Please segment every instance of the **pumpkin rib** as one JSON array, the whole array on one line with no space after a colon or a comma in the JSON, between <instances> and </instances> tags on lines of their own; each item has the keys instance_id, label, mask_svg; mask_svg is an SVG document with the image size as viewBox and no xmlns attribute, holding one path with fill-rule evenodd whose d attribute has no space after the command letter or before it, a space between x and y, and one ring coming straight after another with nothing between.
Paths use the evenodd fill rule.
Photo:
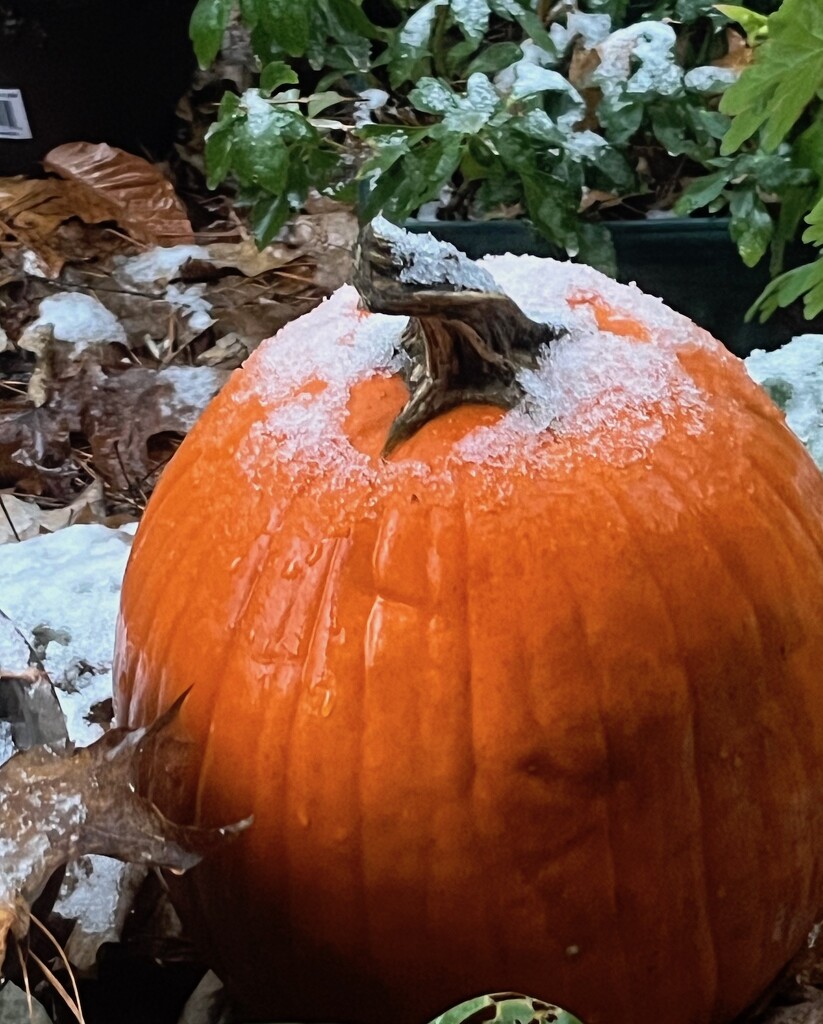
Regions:
<instances>
[{"instance_id":1,"label":"pumpkin rib","mask_svg":"<svg viewBox=\"0 0 823 1024\"><path fill-rule=\"evenodd\" d=\"M712 968L707 996L710 1003L716 1005L718 997L718 978L719 974L718 945L709 911L710 904L708 874L708 859L705 840L706 825L704 787L699 769L698 744L696 716L697 704L694 679L689 671L681 671L681 675L690 710L689 715L689 729L691 736L690 774L693 781L697 800L696 814L698 825L696 832L700 849L700 880L702 891L699 918L702 928L700 938L708 941L709 957ZM628 525L637 547L643 551L646 573L653 584L666 618L673 642L675 653L679 654L678 664L682 664L686 647L677 624L677 619L666 589L654 568L655 562L643 540L646 532L631 515L626 513L618 488L614 488L609 495ZM665 466L659 466L658 471L663 481L675 490L665 471ZM627 503L635 514L637 508L632 502Z\"/></svg>"},{"instance_id":2,"label":"pumpkin rib","mask_svg":"<svg viewBox=\"0 0 823 1024\"><path fill-rule=\"evenodd\" d=\"M797 530L810 545L813 554L823 559L823 530L809 531L804 522L799 503L800 488L789 490L785 488L779 490L771 477L768 467L763 464L766 443L753 446L749 456L752 466L756 470L761 483L771 491L779 503L790 515L791 519ZM805 478L803 485L810 484L808 470L814 471L815 467L810 465L810 457L806 455L805 465L801 467ZM785 444L780 446L780 456L785 457ZM823 517L823 503L819 502L821 519ZM783 423L782 428L789 433L789 428ZM798 556L798 565L803 565Z\"/></svg>"},{"instance_id":3,"label":"pumpkin rib","mask_svg":"<svg viewBox=\"0 0 823 1024\"><path fill-rule=\"evenodd\" d=\"M312 626L302 661L303 665L299 680L300 696L293 701L289 720L285 729L280 731L285 737L283 762L286 767L294 760L295 745L304 739L298 730L298 720L305 715L307 690L306 669L310 661L314 645L322 640L322 633L318 633L318 626L325 618L324 611L330 608L337 596L335 588L342 585L342 577L353 543L350 536L340 536L331 538L322 576L318 578L314 588L318 596L315 606L306 617ZM299 875L301 855L287 835L284 847L284 870L289 879ZM287 784L284 794L283 813L291 820L300 815L302 810L295 804L294 786ZM285 907L284 912L289 919L297 916L294 905L296 895L290 886L284 886ZM358 721L362 720L362 682L359 683L360 693L350 693L350 701L361 703L361 713L357 717ZM358 891L358 904L365 906L365 885L361 884ZM362 942L362 938L352 935L352 944ZM314 815L313 809L303 811L311 819ZM347 807L358 806L359 802L347 801ZM351 785L351 792L357 792L357 786ZM326 634L327 650L331 637Z\"/></svg>"},{"instance_id":4,"label":"pumpkin rib","mask_svg":"<svg viewBox=\"0 0 823 1024\"><path fill-rule=\"evenodd\" d=\"M571 598L571 606L574 610L574 619L578 626L580 641L575 647L585 662L586 668L585 675L593 681L597 679L597 669L586 641L587 633L584 598L575 585L573 577L561 564L554 568L560 575ZM607 889L610 895L610 910L614 920L620 920L620 894L617 882L618 872L613 839L615 832L608 794L598 800L605 828L605 848L608 860L609 883ZM596 701L597 724L604 760L608 791L612 789L612 781L615 777L610 750L609 734L606 723L602 694L598 688L598 697ZM616 936L620 964L615 971L620 978L628 977L628 964L632 961L625 944L632 939L619 930ZM620 998L624 1005L615 1009L622 1013L631 1012L631 1007L626 1004L626 995L621 991Z\"/></svg>"},{"instance_id":5,"label":"pumpkin rib","mask_svg":"<svg viewBox=\"0 0 823 1024\"><path fill-rule=\"evenodd\" d=\"M748 595L752 592L752 587L745 584L738 574L732 570L728 558L713 537L708 536L699 517L695 517L695 527L704 540L707 550L713 551L727 576L749 610L756 625L752 639L757 642L759 655L757 660L762 661L764 654L762 643L763 627L757 607ZM770 857L768 849L761 846L757 848L759 864L752 873L758 877L767 877ZM722 999L734 1005L729 993L716 991L714 1003L716 1013L720 1008L719 1004ZM734 961L734 954L725 944L719 943L716 938L712 947ZM696 697L699 682L688 672L692 694ZM683 486L681 479L669 476L670 481L676 491ZM758 993L751 990L748 994L741 994L747 1003L754 999ZM707 833L704 831L701 836L705 848ZM723 860L716 855L707 862ZM717 959L718 971L722 966L722 958ZM709 907L713 907L715 900L710 896ZM710 920L714 920L716 915L709 913ZM665 469L660 468L661 473L665 476ZM787 956L791 955L791 951L787 950ZM758 966L763 969L764 963ZM767 819L770 815L764 814Z\"/></svg>"},{"instance_id":6,"label":"pumpkin rib","mask_svg":"<svg viewBox=\"0 0 823 1024\"><path fill-rule=\"evenodd\" d=\"M464 574L463 579L464 583L461 604L463 619L453 630L462 642L463 655L460 660L464 667L465 693L462 705L466 710L465 747L466 802L471 809L477 806L477 788L479 772L478 755L478 713L476 688L477 668L473 654L475 649L474 635L473 594L468 577ZM496 927L495 915L487 900L482 898L482 932L486 942L487 956L500 963L505 953L502 940ZM472 531L470 527L470 509L463 503L456 518L460 526L460 544L457 564L472 567L476 557L472 550ZM481 839L474 827L474 836L478 846L482 847ZM474 826L474 813L471 817ZM449 551L453 558L455 552ZM478 618L483 620L482 612Z\"/></svg>"},{"instance_id":7,"label":"pumpkin rib","mask_svg":"<svg viewBox=\"0 0 823 1024\"><path fill-rule=\"evenodd\" d=\"M236 651L240 640L247 637L242 636L245 612L263 578L263 571L257 571L246 591L242 608L231 621L225 622L226 640L223 655L215 666L215 678L230 677L227 670ZM215 750L216 731L210 728L206 734L203 747L201 766L195 797L195 819L199 824L208 820L208 815L204 813L204 805L208 802L206 787L211 777L213 759L220 756ZM223 718L219 713L221 700L236 701L236 694L227 699L231 693L230 689L212 686L205 698L204 717L209 721ZM263 555L264 562L272 556L271 534L264 534L266 541L266 549ZM231 715L232 709L230 705L226 712Z\"/></svg>"},{"instance_id":8,"label":"pumpkin rib","mask_svg":"<svg viewBox=\"0 0 823 1024\"><path fill-rule=\"evenodd\" d=\"M673 613L656 573L652 569L652 562L642 538L648 535L649 529L647 524L643 522L643 515L629 516L621 499L622 491L618 485L603 493L604 500L615 508L626 526L632 547L642 554L643 573L651 583L664 621L669 627L673 655L683 651L683 645L678 630L674 629ZM707 903L706 858L704 849L696 860L700 863L699 878L704 890L704 901L697 904L701 909L699 919L705 922ZM693 708L692 684L688 673L678 671L678 688L686 698L688 705ZM688 997L699 983L702 994L705 978L692 975L688 980L687 993L673 993L672 1000L678 1003L682 998L687 1005ZM699 785L697 805L694 811L698 826L695 830L702 839L702 828L703 822L702 801ZM713 952L710 958L713 965L708 983L713 996L716 992L717 964ZM630 851L630 863L622 867L619 861L616 865L617 877L630 877L629 869L635 855ZM715 947L714 933L709 929L708 936L713 951ZM633 512L637 511L637 504L629 499L627 503ZM693 711L689 716L690 730L694 729ZM665 911L661 909L660 914L662 921L666 916ZM694 770L696 759L693 755L691 762ZM695 868L695 859L691 859L691 867ZM692 778L697 782L697 776L693 773Z\"/></svg>"}]
</instances>

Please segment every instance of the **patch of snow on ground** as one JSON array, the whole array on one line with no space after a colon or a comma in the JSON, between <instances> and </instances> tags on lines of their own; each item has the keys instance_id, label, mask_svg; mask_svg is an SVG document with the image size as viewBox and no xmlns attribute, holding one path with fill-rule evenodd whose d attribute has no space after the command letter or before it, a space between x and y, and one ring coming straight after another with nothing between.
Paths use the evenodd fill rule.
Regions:
<instances>
[{"instance_id":1,"label":"patch of snow on ground","mask_svg":"<svg viewBox=\"0 0 823 1024\"><path fill-rule=\"evenodd\" d=\"M101 726L86 721L92 705L112 697L112 650L121 584L134 530L133 525L116 530L95 524L75 524L57 532L0 546L0 608L21 633L4 620L6 628L0 631L0 664L16 670L25 668L29 652L23 637L35 646L45 635L57 637L48 642L43 660L65 715L69 738L84 747L103 733ZM91 967L99 943L117 938L127 906L129 869L116 860L94 856L70 865L56 909L67 917L79 920L68 944L75 966ZM9 723L0 722L0 764L14 752Z\"/></svg>"},{"instance_id":2,"label":"patch of snow on ground","mask_svg":"<svg viewBox=\"0 0 823 1024\"><path fill-rule=\"evenodd\" d=\"M51 325L55 339L73 344L78 351L94 343L126 343L127 337L123 327L115 315L93 296L79 292L61 292L45 298L40 303L38 317L27 327L28 332L40 326Z\"/></svg>"},{"instance_id":3,"label":"patch of snow on ground","mask_svg":"<svg viewBox=\"0 0 823 1024\"><path fill-rule=\"evenodd\" d=\"M43 662L55 686L66 719L69 737L80 745L88 745L102 733L101 727L85 721L91 706L111 696L111 669L113 638L122 578L134 530L128 527L116 530L95 524L75 524L58 532L0 546L0 608L35 646L45 629L58 638L48 642Z\"/></svg>"}]
</instances>

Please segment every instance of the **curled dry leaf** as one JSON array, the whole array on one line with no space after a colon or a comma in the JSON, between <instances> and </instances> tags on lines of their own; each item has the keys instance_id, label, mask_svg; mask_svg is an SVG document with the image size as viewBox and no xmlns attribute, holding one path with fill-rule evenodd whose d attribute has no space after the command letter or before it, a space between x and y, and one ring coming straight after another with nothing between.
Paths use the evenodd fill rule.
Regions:
<instances>
[{"instance_id":1,"label":"curled dry leaf","mask_svg":"<svg viewBox=\"0 0 823 1024\"><path fill-rule=\"evenodd\" d=\"M178 825L166 819L152 802L139 794L139 783L147 760L151 760L160 748L170 772L186 770L188 745L174 737L173 725L181 704L179 700L149 728L134 730L114 728L89 747L76 749L39 746L14 756L0 767L0 837L0 965L5 957L9 932L20 939L28 932L30 909L56 869L82 855L99 854L131 863L163 867L182 873L250 825L250 819L212 830Z\"/></svg>"},{"instance_id":2,"label":"curled dry leaf","mask_svg":"<svg viewBox=\"0 0 823 1024\"><path fill-rule=\"evenodd\" d=\"M86 224L99 224L113 219L112 208L100 198L69 182L47 179L2 178L0 182L0 212L4 233L27 249L27 263L23 268L30 274L51 278L58 277L65 261L65 255L54 236L60 226L72 218L78 218Z\"/></svg>"},{"instance_id":3,"label":"curled dry leaf","mask_svg":"<svg viewBox=\"0 0 823 1024\"><path fill-rule=\"evenodd\" d=\"M105 497L101 481L96 479L73 500L56 508L44 509L31 500L24 500L12 494L0 492L0 544L28 539L43 533L50 533L77 522L102 522L106 520Z\"/></svg>"},{"instance_id":4,"label":"curled dry leaf","mask_svg":"<svg viewBox=\"0 0 823 1024\"><path fill-rule=\"evenodd\" d=\"M199 367L171 365L159 371L125 364L105 345L88 346L80 353L45 330L38 336L36 368L32 378L36 385L36 393L0 404L0 486L17 486L70 503L76 499L75 481L81 473L72 445L83 437L88 443L95 472L111 487L121 491L136 487L138 493L150 490L150 479L160 468L173 449L168 442L181 439L191 429L208 401L217 393L227 376L227 371L206 366Z\"/></svg>"},{"instance_id":5,"label":"curled dry leaf","mask_svg":"<svg viewBox=\"0 0 823 1024\"><path fill-rule=\"evenodd\" d=\"M744 34L731 27L727 27L726 31L727 53L722 57L712 62L714 66L726 68L741 72L754 58L754 50L749 46Z\"/></svg>"},{"instance_id":6,"label":"curled dry leaf","mask_svg":"<svg viewBox=\"0 0 823 1024\"><path fill-rule=\"evenodd\" d=\"M132 238L147 244L173 245L193 241L193 232L183 206L170 183L155 165L142 158L107 145L81 142L60 145L49 152L43 162L45 169L75 184L80 190L109 208L109 219L115 220Z\"/></svg>"}]
</instances>

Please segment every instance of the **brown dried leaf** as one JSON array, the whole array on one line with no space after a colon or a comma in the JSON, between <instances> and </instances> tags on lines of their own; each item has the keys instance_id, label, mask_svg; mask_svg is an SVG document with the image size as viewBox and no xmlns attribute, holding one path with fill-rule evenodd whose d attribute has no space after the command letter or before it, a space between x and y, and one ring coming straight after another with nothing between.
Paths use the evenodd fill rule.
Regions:
<instances>
[{"instance_id":1,"label":"brown dried leaf","mask_svg":"<svg viewBox=\"0 0 823 1024\"><path fill-rule=\"evenodd\" d=\"M599 126L597 111L602 95L601 90L589 84L592 72L601 64L601 58L596 49L587 49L579 38L575 43L572 53L568 74L568 79L584 99L586 106L586 114L579 126L580 129L597 130Z\"/></svg>"},{"instance_id":2,"label":"brown dried leaf","mask_svg":"<svg viewBox=\"0 0 823 1024\"><path fill-rule=\"evenodd\" d=\"M49 152L43 162L45 169L73 182L81 193L105 205L109 210L110 218L116 220L134 239L149 244L170 245L193 242L194 235L183 206L170 183L155 165L142 158L104 144L77 142L59 146Z\"/></svg>"},{"instance_id":3,"label":"brown dried leaf","mask_svg":"<svg viewBox=\"0 0 823 1024\"><path fill-rule=\"evenodd\" d=\"M72 217L78 217L87 223L97 223L112 219L112 207L99 196L76 187L70 183L46 179L28 179L18 177L0 179L0 215L13 232L17 228L22 228L45 239L62 223Z\"/></svg>"},{"instance_id":4,"label":"brown dried leaf","mask_svg":"<svg viewBox=\"0 0 823 1024\"><path fill-rule=\"evenodd\" d=\"M0 492L0 544L28 539L43 533L51 533L77 522L105 522L105 499L102 483L96 479L73 500L57 508L43 509L32 501L19 498L12 494Z\"/></svg>"},{"instance_id":5,"label":"brown dried leaf","mask_svg":"<svg viewBox=\"0 0 823 1024\"><path fill-rule=\"evenodd\" d=\"M6 233L30 250L28 267L24 264L26 272L52 279L58 277L65 261L65 254L53 237L60 226L70 218L78 218L88 224L98 224L115 219L111 206L99 197L69 182L18 178L2 178L0 182L0 214Z\"/></svg>"},{"instance_id":6,"label":"brown dried leaf","mask_svg":"<svg viewBox=\"0 0 823 1024\"><path fill-rule=\"evenodd\" d=\"M182 873L251 824L248 820L212 830L178 825L166 819L154 804L139 794L139 779L161 743L167 760L173 748L182 762L189 747L180 742L170 747L167 741L181 704L180 700L148 729L113 729L89 747L74 750L40 746L16 755L0 767L0 833L4 837L0 850L0 965L4 959L8 934L23 937L28 930L30 907L57 868L79 857L93 852L127 862L164 867Z\"/></svg>"},{"instance_id":7,"label":"brown dried leaf","mask_svg":"<svg viewBox=\"0 0 823 1024\"><path fill-rule=\"evenodd\" d=\"M77 356L70 346L52 339L39 349L37 374L45 399L38 408L24 398L0 404L0 485L24 487L30 492L66 500L76 493L79 468L72 445L82 436L90 444L93 469L109 486L126 492L136 487L135 496L144 502L152 478L172 449L160 442L172 435L178 442L193 426L206 404L220 389L228 372L210 367L171 365L159 370L117 364L106 355L106 346L89 347Z\"/></svg>"},{"instance_id":8,"label":"brown dried leaf","mask_svg":"<svg viewBox=\"0 0 823 1024\"><path fill-rule=\"evenodd\" d=\"M623 198L614 193L596 189L585 189L582 195L578 211L582 212L593 207L602 208L607 208L611 206L618 205L623 202Z\"/></svg>"},{"instance_id":9,"label":"brown dried leaf","mask_svg":"<svg viewBox=\"0 0 823 1024\"><path fill-rule=\"evenodd\" d=\"M722 57L712 62L714 66L740 71L750 64L754 58L754 50L748 45L745 35L730 26L726 28L727 53Z\"/></svg>"},{"instance_id":10,"label":"brown dried leaf","mask_svg":"<svg viewBox=\"0 0 823 1024\"><path fill-rule=\"evenodd\" d=\"M309 261L312 269L309 275L316 295L320 296L328 294L350 279L353 253L358 231L357 220L353 210L318 195L308 201L306 213L297 216L289 225L285 242L270 247L276 252L282 249Z\"/></svg>"}]
</instances>

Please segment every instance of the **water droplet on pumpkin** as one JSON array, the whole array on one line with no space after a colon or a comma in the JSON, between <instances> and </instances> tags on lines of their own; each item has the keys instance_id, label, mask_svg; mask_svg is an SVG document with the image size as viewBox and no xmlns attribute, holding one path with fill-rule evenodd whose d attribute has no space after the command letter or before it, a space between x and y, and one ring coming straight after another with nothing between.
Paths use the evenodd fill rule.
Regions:
<instances>
[{"instance_id":1,"label":"water droplet on pumpkin","mask_svg":"<svg viewBox=\"0 0 823 1024\"><path fill-rule=\"evenodd\" d=\"M297 812L297 819L300 825L305 828L310 827L311 821L309 814L305 808L300 808Z\"/></svg>"},{"instance_id":2,"label":"water droplet on pumpkin","mask_svg":"<svg viewBox=\"0 0 823 1024\"><path fill-rule=\"evenodd\" d=\"M282 576L286 579L291 580L295 580L301 575L302 569L302 565L299 559L291 559L285 566L282 572Z\"/></svg>"},{"instance_id":3,"label":"water droplet on pumpkin","mask_svg":"<svg viewBox=\"0 0 823 1024\"><path fill-rule=\"evenodd\" d=\"M335 692L330 688L325 690L322 699L322 703L320 709L320 713L322 717L327 718L331 713L335 699Z\"/></svg>"},{"instance_id":4,"label":"water droplet on pumpkin","mask_svg":"<svg viewBox=\"0 0 823 1024\"><path fill-rule=\"evenodd\" d=\"M312 566L315 565L322 555L323 549L323 545L321 541L313 547L305 559L308 566Z\"/></svg>"}]
</instances>

